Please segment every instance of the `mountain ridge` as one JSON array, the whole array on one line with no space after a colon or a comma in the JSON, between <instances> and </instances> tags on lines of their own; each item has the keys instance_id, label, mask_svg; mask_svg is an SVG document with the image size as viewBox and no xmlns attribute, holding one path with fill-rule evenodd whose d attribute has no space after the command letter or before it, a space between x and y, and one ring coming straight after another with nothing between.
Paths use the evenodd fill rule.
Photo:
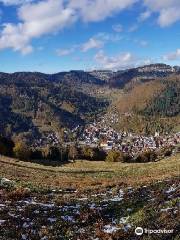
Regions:
<instances>
[{"instance_id":1,"label":"mountain ridge","mask_svg":"<svg viewBox=\"0 0 180 240\"><path fill-rule=\"evenodd\" d=\"M0 72L0 107L1 111L0 116L0 133L6 135L14 135L20 134L33 136L50 131L61 133L61 129L71 129L78 125L84 125L100 116L108 111L108 107L111 108L115 102L121 115L129 113L133 115L149 118L159 117L163 116L169 118L179 116L179 95L176 89L179 89L180 71L179 67L174 67L164 64L152 64L116 72L102 70L89 72L72 70L68 72L61 72L53 74L48 74L37 72L24 72L6 73ZM114 99L114 88L117 92ZM177 77L177 80L171 80ZM124 105L124 111L121 110ZM126 119L123 124L126 125Z\"/></svg>"}]
</instances>

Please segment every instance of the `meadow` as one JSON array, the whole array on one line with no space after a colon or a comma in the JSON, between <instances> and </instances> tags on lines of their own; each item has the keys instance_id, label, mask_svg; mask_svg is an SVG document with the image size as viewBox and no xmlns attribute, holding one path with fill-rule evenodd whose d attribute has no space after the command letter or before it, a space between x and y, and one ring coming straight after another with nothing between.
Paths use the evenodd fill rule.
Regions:
<instances>
[{"instance_id":1,"label":"meadow","mask_svg":"<svg viewBox=\"0 0 180 240\"><path fill-rule=\"evenodd\" d=\"M138 185L150 183L172 177L178 177L180 173L180 154L170 157L168 157L160 161L147 163L112 163L97 161L85 161L77 160L73 163L70 163L58 166L58 162L44 162L44 164L40 163L25 162L5 157L0 157L0 176L21 182L24 186L30 184L47 188L74 188L82 191L89 189L101 189L118 184L138 186Z\"/></svg>"},{"instance_id":2,"label":"meadow","mask_svg":"<svg viewBox=\"0 0 180 240\"><path fill-rule=\"evenodd\" d=\"M56 162L37 163L19 161L11 158L0 157L0 240L68 240L120 240L139 239L134 230L138 227L145 229L166 229L171 233L151 234L144 233L140 238L144 240L162 240L166 239L171 240L178 240L180 236L178 231L179 221L179 193L180 153L175 156L169 157L157 162L137 164L97 162L76 160L75 162L64 165L60 165Z\"/></svg>"}]
</instances>

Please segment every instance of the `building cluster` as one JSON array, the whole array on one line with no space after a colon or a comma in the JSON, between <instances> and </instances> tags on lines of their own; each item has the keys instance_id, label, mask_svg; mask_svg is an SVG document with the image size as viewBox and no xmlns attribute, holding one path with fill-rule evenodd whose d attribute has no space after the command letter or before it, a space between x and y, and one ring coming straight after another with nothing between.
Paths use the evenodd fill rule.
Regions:
<instances>
[{"instance_id":1,"label":"building cluster","mask_svg":"<svg viewBox=\"0 0 180 240\"><path fill-rule=\"evenodd\" d=\"M93 148L99 147L103 149L103 150L107 152L111 150L118 150L131 156L136 157L140 153L145 151L149 149L152 150L158 150L163 148L167 148L171 146L177 146L180 142L180 132L169 135L165 135L161 136L158 132L151 136L147 136L135 134L130 132L122 131L117 131L110 126L115 124L119 121L117 113L107 114L99 121L87 125L83 131L81 126L77 126L69 132L69 130L64 130L64 142L61 141L57 133L49 132L43 135L44 136L34 142L33 147L43 147L49 145L53 146L57 146L57 147L61 145L65 147L69 145L73 145L74 141L80 146L87 146ZM73 138L68 137L72 134Z\"/></svg>"},{"instance_id":2,"label":"building cluster","mask_svg":"<svg viewBox=\"0 0 180 240\"><path fill-rule=\"evenodd\" d=\"M40 148L48 145L55 146L59 146L60 142L59 138L57 134L53 132L46 132L48 133L44 133L44 134L41 138L37 139L33 142L33 146L32 147L36 148Z\"/></svg>"},{"instance_id":3,"label":"building cluster","mask_svg":"<svg viewBox=\"0 0 180 240\"><path fill-rule=\"evenodd\" d=\"M153 136L146 136L138 135L128 132L118 132L113 129L114 128L103 126L101 122L97 123L93 123L89 125L85 128L83 133L79 140L81 140L78 142L82 145L87 145L91 147L100 147L104 149L106 151L112 150L113 149L121 151L130 155L133 157L137 155L139 153L144 151L148 149L155 150L156 150L167 147L174 146L178 145L180 142L180 132L172 135L162 136L160 136L158 132Z\"/></svg>"}]
</instances>

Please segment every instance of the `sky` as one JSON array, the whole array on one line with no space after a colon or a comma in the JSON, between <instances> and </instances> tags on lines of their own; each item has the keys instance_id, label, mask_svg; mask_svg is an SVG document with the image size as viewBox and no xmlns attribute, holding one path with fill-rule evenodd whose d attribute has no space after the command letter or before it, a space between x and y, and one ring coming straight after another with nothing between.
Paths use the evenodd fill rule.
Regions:
<instances>
[{"instance_id":1,"label":"sky","mask_svg":"<svg viewBox=\"0 0 180 240\"><path fill-rule=\"evenodd\" d=\"M48 73L52 73L71 70L82 70L105 69L114 71L154 63L164 63L172 65L180 65L180 0L38 0L0 0L0 71L5 72L28 71L38 71Z\"/></svg>"}]
</instances>

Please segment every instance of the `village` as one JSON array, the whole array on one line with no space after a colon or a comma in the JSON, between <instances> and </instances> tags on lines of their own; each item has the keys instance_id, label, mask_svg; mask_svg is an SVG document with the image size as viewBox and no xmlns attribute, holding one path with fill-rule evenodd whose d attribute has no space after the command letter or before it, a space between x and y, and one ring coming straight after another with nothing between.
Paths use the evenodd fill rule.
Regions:
<instances>
[{"instance_id":1,"label":"village","mask_svg":"<svg viewBox=\"0 0 180 240\"><path fill-rule=\"evenodd\" d=\"M180 142L180 132L171 135L161 136L157 131L154 136L146 136L134 134L130 132L119 132L115 131L112 127L103 127L100 121L99 123L98 123L93 123L89 125L85 128L81 138L80 139L79 144L82 145L87 145L93 148L94 147L99 147L108 152L109 151L113 149L118 150L124 153L126 153L133 157L134 157L141 152L143 152L147 150L156 150L164 148L173 147L177 146Z\"/></svg>"},{"instance_id":2,"label":"village","mask_svg":"<svg viewBox=\"0 0 180 240\"><path fill-rule=\"evenodd\" d=\"M136 134L132 132L122 131L117 131L110 125L113 125L119 121L118 115L115 113L106 115L98 120L88 124L83 128L78 124L74 129L68 130L64 130L64 140L60 139L58 133L51 132L47 133L41 138L35 141L33 145L34 148L42 147L46 145L54 146L59 147L59 146L64 147L76 145L76 147L80 147L99 148L107 153L112 150L120 151L132 157L135 157L139 154L143 152L148 150L157 151L164 148L175 147L180 144L180 132L175 133L171 134L162 135L158 132L155 132L154 135L148 136L140 134ZM69 138L71 134L74 138Z\"/></svg>"}]
</instances>

